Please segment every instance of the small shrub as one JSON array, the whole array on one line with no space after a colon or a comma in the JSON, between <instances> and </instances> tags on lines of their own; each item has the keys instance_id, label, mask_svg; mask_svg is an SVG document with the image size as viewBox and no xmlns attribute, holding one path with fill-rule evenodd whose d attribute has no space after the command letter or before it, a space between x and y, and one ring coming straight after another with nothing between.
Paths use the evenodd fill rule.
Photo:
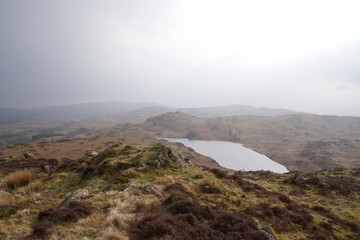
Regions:
<instances>
[{"instance_id":1,"label":"small shrub","mask_svg":"<svg viewBox=\"0 0 360 240\"><path fill-rule=\"evenodd\" d=\"M184 193L189 191L180 183L173 183L175 184L170 184L166 186L165 185L164 191L167 192L172 192L177 191L182 192Z\"/></svg>"},{"instance_id":2,"label":"small shrub","mask_svg":"<svg viewBox=\"0 0 360 240\"><path fill-rule=\"evenodd\" d=\"M35 182L31 182L27 187L27 191L30 193L31 192L38 192L42 191L44 187L44 183L40 181L33 181Z\"/></svg>"},{"instance_id":3,"label":"small shrub","mask_svg":"<svg viewBox=\"0 0 360 240\"><path fill-rule=\"evenodd\" d=\"M315 186L319 185L321 182L321 181L318 177L314 176L310 176L306 181L307 184Z\"/></svg>"},{"instance_id":4,"label":"small shrub","mask_svg":"<svg viewBox=\"0 0 360 240\"><path fill-rule=\"evenodd\" d=\"M61 172L70 171L78 172L81 168L84 161L83 159L78 160L74 160L65 158L62 158L60 166L57 168L57 172Z\"/></svg>"},{"instance_id":5,"label":"small shrub","mask_svg":"<svg viewBox=\"0 0 360 240\"><path fill-rule=\"evenodd\" d=\"M318 205L314 206L313 205L312 209L317 212L322 213L330 213L330 210Z\"/></svg>"},{"instance_id":6,"label":"small shrub","mask_svg":"<svg viewBox=\"0 0 360 240\"><path fill-rule=\"evenodd\" d=\"M35 177L35 175L33 171L29 170L19 170L17 171L12 173L5 177L5 181L7 185L10 189L14 189L23 186L28 185Z\"/></svg>"},{"instance_id":7,"label":"small shrub","mask_svg":"<svg viewBox=\"0 0 360 240\"><path fill-rule=\"evenodd\" d=\"M360 227L357 223L344 220L344 225L350 227L350 229L354 232L359 234L360 232Z\"/></svg>"},{"instance_id":8,"label":"small shrub","mask_svg":"<svg viewBox=\"0 0 360 240\"><path fill-rule=\"evenodd\" d=\"M214 184L207 181L206 181L202 183L198 186L200 192L208 194L220 194L222 193L220 189L218 187L214 186Z\"/></svg>"},{"instance_id":9,"label":"small shrub","mask_svg":"<svg viewBox=\"0 0 360 240\"><path fill-rule=\"evenodd\" d=\"M88 166L83 169L81 173L81 179L84 179L82 180L90 178L93 174L94 175L95 172L97 168L97 166L93 164L92 164Z\"/></svg>"},{"instance_id":10,"label":"small shrub","mask_svg":"<svg viewBox=\"0 0 360 240\"><path fill-rule=\"evenodd\" d=\"M305 209L305 206L292 203L286 205L286 208L277 206L271 207L269 203L264 202L254 206L247 208L244 212L248 214L264 220L271 220L274 224L274 229L280 232L284 232L288 231L292 224L295 224L301 226L303 230L306 230L311 223L313 222L313 218L311 214Z\"/></svg>"},{"instance_id":11,"label":"small shrub","mask_svg":"<svg viewBox=\"0 0 360 240\"><path fill-rule=\"evenodd\" d=\"M141 219L136 219L132 224L130 231L130 239L178 239L211 239L215 240L219 239L258 240L264 240L269 238L265 234L258 229L256 224L252 218L244 214L237 212L228 212L215 207L201 205L198 201L194 201L178 200L169 205L165 204L160 204L156 210L148 213Z\"/></svg>"},{"instance_id":12,"label":"small shrub","mask_svg":"<svg viewBox=\"0 0 360 240\"><path fill-rule=\"evenodd\" d=\"M283 194L280 194L278 197L279 200L284 203L290 204L292 202L290 198L287 196Z\"/></svg>"},{"instance_id":13,"label":"small shrub","mask_svg":"<svg viewBox=\"0 0 360 240\"><path fill-rule=\"evenodd\" d=\"M331 231L332 231L333 228L332 225L327 222L322 222L318 225L321 227L326 230Z\"/></svg>"},{"instance_id":14,"label":"small shrub","mask_svg":"<svg viewBox=\"0 0 360 240\"><path fill-rule=\"evenodd\" d=\"M45 220L40 222L38 220L33 226L33 232L32 236L27 239L47 239L52 234L54 225L53 222Z\"/></svg>"},{"instance_id":15,"label":"small shrub","mask_svg":"<svg viewBox=\"0 0 360 240\"><path fill-rule=\"evenodd\" d=\"M91 204L86 202L75 201L70 203L69 207L65 208L50 208L39 212L36 221L33 226L33 231L31 236L28 236L28 239L45 239L49 238L53 231L54 226L59 223L68 222L68 223L75 222L79 219L88 216L92 213L93 208Z\"/></svg>"},{"instance_id":16,"label":"small shrub","mask_svg":"<svg viewBox=\"0 0 360 240\"><path fill-rule=\"evenodd\" d=\"M217 178L222 179L227 179L228 177L228 175L226 171L220 169L214 168L210 169L210 170Z\"/></svg>"}]
</instances>

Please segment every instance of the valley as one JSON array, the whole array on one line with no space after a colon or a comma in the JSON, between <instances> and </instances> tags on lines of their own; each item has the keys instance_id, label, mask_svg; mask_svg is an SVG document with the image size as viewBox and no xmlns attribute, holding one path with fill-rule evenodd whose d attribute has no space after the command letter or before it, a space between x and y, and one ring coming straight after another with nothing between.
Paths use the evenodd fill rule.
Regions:
<instances>
[{"instance_id":1,"label":"valley","mask_svg":"<svg viewBox=\"0 0 360 240\"><path fill-rule=\"evenodd\" d=\"M50 128L44 128L34 129L22 132L8 133L0 137L0 141L3 145L1 152L2 157L18 157L27 151L40 157L61 156L70 153L69 157L79 157L90 148L94 150L102 150L110 145L106 142L114 143L120 139L127 139L139 144L149 141L149 139L159 137L185 138L203 140L220 140L240 143L249 148L256 151L285 166L292 171L314 172L324 169L360 167L360 117L343 117L296 113L288 115L286 111L279 114L279 110L257 110L258 116L241 115L250 113L248 108L242 112L238 110L245 107L240 107L234 112L229 112L229 107L209 109L183 109L183 111L168 112L168 108L147 106L119 115L96 116L62 125L54 125ZM205 113L214 117L199 117ZM51 145L58 146L57 142L61 142L62 149ZM23 124L23 122L15 122L11 125ZM240 115L231 117L231 113ZM185 114L192 111L194 115ZM22 127L34 125L31 123ZM16 143L26 144L20 146ZM12 128L5 125L6 129ZM47 122L52 122L50 118ZM251 111L256 112L255 108Z\"/></svg>"}]
</instances>

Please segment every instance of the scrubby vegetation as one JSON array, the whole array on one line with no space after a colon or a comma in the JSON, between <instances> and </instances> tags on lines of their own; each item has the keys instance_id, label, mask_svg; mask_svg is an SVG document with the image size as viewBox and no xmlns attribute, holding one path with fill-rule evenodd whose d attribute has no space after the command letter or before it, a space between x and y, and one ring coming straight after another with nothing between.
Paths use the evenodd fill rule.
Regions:
<instances>
[{"instance_id":1,"label":"scrubby vegetation","mask_svg":"<svg viewBox=\"0 0 360 240\"><path fill-rule=\"evenodd\" d=\"M11 189L14 189L18 187L24 186L30 183L35 177L35 175L33 171L29 170L19 170L17 171L12 173L5 177L5 181L7 186Z\"/></svg>"},{"instance_id":2,"label":"scrubby vegetation","mask_svg":"<svg viewBox=\"0 0 360 240\"><path fill-rule=\"evenodd\" d=\"M48 167L44 167L45 159L39 159L39 165L34 158L1 162L7 171L1 172L0 191L0 239L178 239L360 239L360 209L358 205L360 194L360 179L359 169L349 170L324 171L313 174L292 173L276 174L267 171L249 172L239 172L202 168L192 165L174 145L159 143L144 146L119 143L94 156L86 156L77 160L63 159L59 161L49 160ZM30 179L27 183L8 179L23 179L15 176L25 176L23 164L29 166L29 161L33 167ZM13 161L18 163L18 171Z\"/></svg>"},{"instance_id":3,"label":"scrubby vegetation","mask_svg":"<svg viewBox=\"0 0 360 240\"><path fill-rule=\"evenodd\" d=\"M51 234L56 224L67 223L71 223L75 222L79 219L87 216L91 214L92 210L92 205L86 202L80 202L74 201L70 203L69 207L61 208L52 208L41 211L38 214L36 221L32 227L33 231L31 235L26 238L29 239L47 239Z\"/></svg>"}]
</instances>

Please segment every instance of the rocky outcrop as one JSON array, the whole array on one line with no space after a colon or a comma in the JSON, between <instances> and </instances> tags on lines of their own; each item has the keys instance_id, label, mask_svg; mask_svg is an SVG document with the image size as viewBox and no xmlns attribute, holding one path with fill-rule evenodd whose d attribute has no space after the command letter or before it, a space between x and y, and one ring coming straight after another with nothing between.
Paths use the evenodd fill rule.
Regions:
<instances>
[{"instance_id":1,"label":"rocky outcrop","mask_svg":"<svg viewBox=\"0 0 360 240\"><path fill-rule=\"evenodd\" d=\"M186 166L187 164L182 154L176 149L174 147L168 146L162 144L158 144L154 146L152 150L158 151L158 155L156 159L155 158L154 166L158 168L165 166L170 165L173 163L178 164L182 167Z\"/></svg>"}]
</instances>

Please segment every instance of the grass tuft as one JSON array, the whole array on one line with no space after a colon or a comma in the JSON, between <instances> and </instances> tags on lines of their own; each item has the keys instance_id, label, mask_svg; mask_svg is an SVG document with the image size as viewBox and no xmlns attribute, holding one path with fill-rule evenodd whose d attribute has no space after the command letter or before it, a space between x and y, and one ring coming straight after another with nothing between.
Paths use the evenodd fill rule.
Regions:
<instances>
[{"instance_id":1,"label":"grass tuft","mask_svg":"<svg viewBox=\"0 0 360 240\"><path fill-rule=\"evenodd\" d=\"M7 196L1 196L0 199L0 207L4 207L11 206L15 204L15 201L13 197Z\"/></svg>"},{"instance_id":2,"label":"grass tuft","mask_svg":"<svg viewBox=\"0 0 360 240\"><path fill-rule=\"evenodd\" d=\"M15 189L19 187L28 185L35 177L35 173L31 170L19 170L17 171L12 173L5 177L5 181L7 186L11 189Z\"/></svg>"}]
</instances>

